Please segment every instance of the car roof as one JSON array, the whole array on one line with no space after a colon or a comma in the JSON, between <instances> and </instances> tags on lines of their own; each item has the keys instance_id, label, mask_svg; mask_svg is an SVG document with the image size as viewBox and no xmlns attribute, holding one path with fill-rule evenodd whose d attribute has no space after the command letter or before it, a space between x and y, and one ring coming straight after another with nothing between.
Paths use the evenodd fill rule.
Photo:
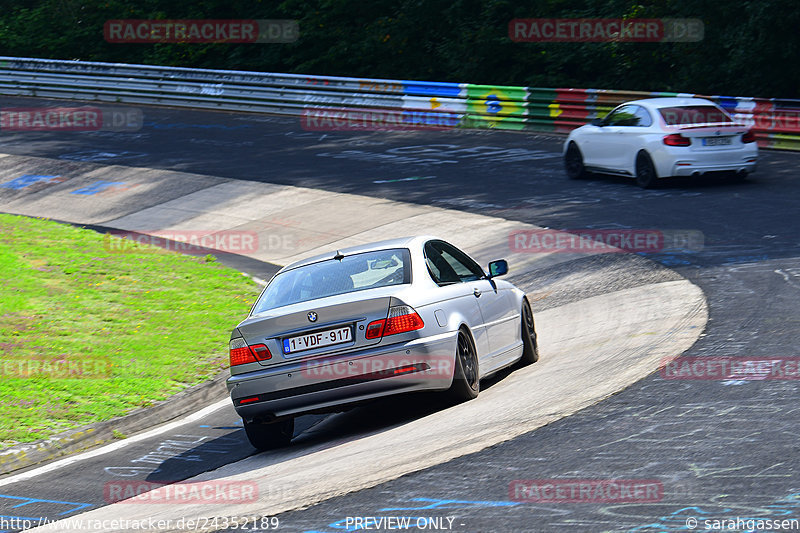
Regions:
<instances>
[{"instance_id":1,"label":"car roof","mask_svg":"<svg viewBox=\"0 0 800 533\"><path fill-rule=\"evenodd\" d=\"M709 100L703 98L689 97L661 97L659 98L655 98L643 99L626 102L621 105L632 104L641 105L653 109L657 109L666 107L683 106L712 105L717 106Z\"/></svg>"},{"instance_id":2,"label":"car roof","mask_svg":"<svg viewBox=\"0 0 800 533\"><path fill-rule=\"evenodd\" d=\"M290 264L281 269L280 272L297 268L306 265L334 258L339 253L345 256L359 253L396 248L414 248L430 240L438 240L438 237L427 235L420 236L410 236L379 241L337 249L333 249L327 252L310 257Z\"/></svg>"}]
</instances>

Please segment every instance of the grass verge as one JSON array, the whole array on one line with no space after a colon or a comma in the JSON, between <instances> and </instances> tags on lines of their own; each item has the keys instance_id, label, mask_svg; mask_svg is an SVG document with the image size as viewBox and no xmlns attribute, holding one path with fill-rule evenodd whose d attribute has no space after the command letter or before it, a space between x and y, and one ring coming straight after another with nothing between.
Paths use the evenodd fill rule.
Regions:
<instances>
[{"instance_id":1,"label":"grass verge","mask_svg":"<svg viewBox=\"0 0 800 533\"><path fill-rule=\"evenodd\" d=\"M0 449L18 443L37 441L64 430L112 418L163 399L187 387L205 381L227 367L227 343L230 329L245 316L260 288L240 273L216 263L213 257L198 258L143 245L120 247L109 246L110 236L46 220L0 214Z\"/></svg>"}]
</instances>

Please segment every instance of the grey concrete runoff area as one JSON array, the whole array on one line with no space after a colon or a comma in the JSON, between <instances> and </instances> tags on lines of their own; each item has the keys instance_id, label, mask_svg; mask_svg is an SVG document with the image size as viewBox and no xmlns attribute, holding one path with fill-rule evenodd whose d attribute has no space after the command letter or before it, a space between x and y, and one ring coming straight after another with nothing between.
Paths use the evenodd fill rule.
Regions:
<instances>
[{"instance_id":1,"label":"grey concrete runoff area","mask_svg":"<svg viewBox=\"0 0 800 533\"><path fill-rule=\"evenodd\" d=\"M576 262L599 255L563 254L516 254L511 260L511 277L531 296L540 337L541 361L530 367L507 375L482 393L479 399L351 438L319 442L314 440L268 454L260 454L210 470L187 481L217 480L256 482L260 494L270 494L269 500L225 506L224 514L234 516L276 514L377 485L507 441L588 407L640 380L693 345L705 328L709 312L701 289L664 268L643 260L634 265L607 272L630 280L620 286L593 271L571 271L571 282L597 287L582 298L548 302L548 291L535 292L526 274L537 269L568 269ZM319 250L333 250L354 244L415 233L441 235L483 262L508 255L510 233L540 227L498 217L341 192L232 179L184 172L5 154L0 159L2 175L70 176L65 180L44 179L19 189L0 189L0 212L42 216L78 224L95 224L143 235L183 235L201 230L204 235L257 235L257 245L236 252L263 261L283 265ZM221 510L201 505L147 506L146 515L155 520L208 516ZM142 505L119 502L70 517L104 521L142 517ZM109 176L126 185L110 194L74 194L75 190L88 189ZM32 530L69 531L67 521Z\"/></svg>"}]
</instances>

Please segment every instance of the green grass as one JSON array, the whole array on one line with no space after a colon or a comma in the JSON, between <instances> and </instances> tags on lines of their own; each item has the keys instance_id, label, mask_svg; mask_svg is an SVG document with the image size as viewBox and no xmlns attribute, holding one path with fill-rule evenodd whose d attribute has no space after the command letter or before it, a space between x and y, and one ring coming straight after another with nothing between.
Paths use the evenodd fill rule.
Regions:
<instances>
[{"instance_id":1,"label":"green grass","mask_svg":"<svg viewBox=\"0 0 800 533\"><path fill-rule=\"evenodd\" d=\"M214 376L228 365L227 346L230 329L245 316L260 288L240 273L215 263L213 257L197 258L142 245L121 247L111 245L113 237L45 220L0 214L0 449L18 443L37 441L69 428L109 419L146 406Z\"/></svg>"}]
</instances>

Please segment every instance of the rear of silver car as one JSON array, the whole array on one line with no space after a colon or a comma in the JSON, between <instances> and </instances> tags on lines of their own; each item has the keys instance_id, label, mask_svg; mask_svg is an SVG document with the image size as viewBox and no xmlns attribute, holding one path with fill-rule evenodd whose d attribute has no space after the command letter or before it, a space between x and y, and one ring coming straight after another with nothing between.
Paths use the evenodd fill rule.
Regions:
<instances>
[{"instance_id":1,"label":"rear of silver car","mask_svg":"<svg viewBox=\"0 0 800 533\"><path fill-rule=\"evenodd\" d=\"M299 305L302 309L275 317L256 317L245 320L232 332L231 349L258 351L249 347L267 346L271 358L230 367L232 374L227 383L236 411L244 420L268 422L283 417L339 406L343 399L354 402L406 391L447 389L452 381L456 337L455 333L438 333L431 337L424 326L418 329L370 339L369 325L384 320L392 320L391 315L406 317L412 309L395 297L377 296L366 300L336 302L343 297L327 298L334 301L315 301L313 306ZM431 309L431 317L425 317L427 308L416 310L423 323L436 320ZM318 318L312 324L307 317L314 312ZM306 343L321 343L326 345L306 347ZM292 344L300 349L293 353Z\"/></svg>"},{"instance_id":2,"label":"rear of silver car","mask_svg":"<svg viewBox=\"0 0 800 533\"><path fill-rule=\"evenodd\" d=\"M404 295L412 296L410 251L406 249L391 249L331 258L283 270L276 275L254 305L251 315L233 330L230 341L231 373L227 386L237 412L242 418L251 441L258 448L267 448L287 442L292 430L287 424L283 437L275 430L283 420L290 422L295 415L341 408L344 403L354 403L400 392L448 389L453 381L457 334L438 325L433 306L409 306Z\"/></svg>"}]
</instances>

